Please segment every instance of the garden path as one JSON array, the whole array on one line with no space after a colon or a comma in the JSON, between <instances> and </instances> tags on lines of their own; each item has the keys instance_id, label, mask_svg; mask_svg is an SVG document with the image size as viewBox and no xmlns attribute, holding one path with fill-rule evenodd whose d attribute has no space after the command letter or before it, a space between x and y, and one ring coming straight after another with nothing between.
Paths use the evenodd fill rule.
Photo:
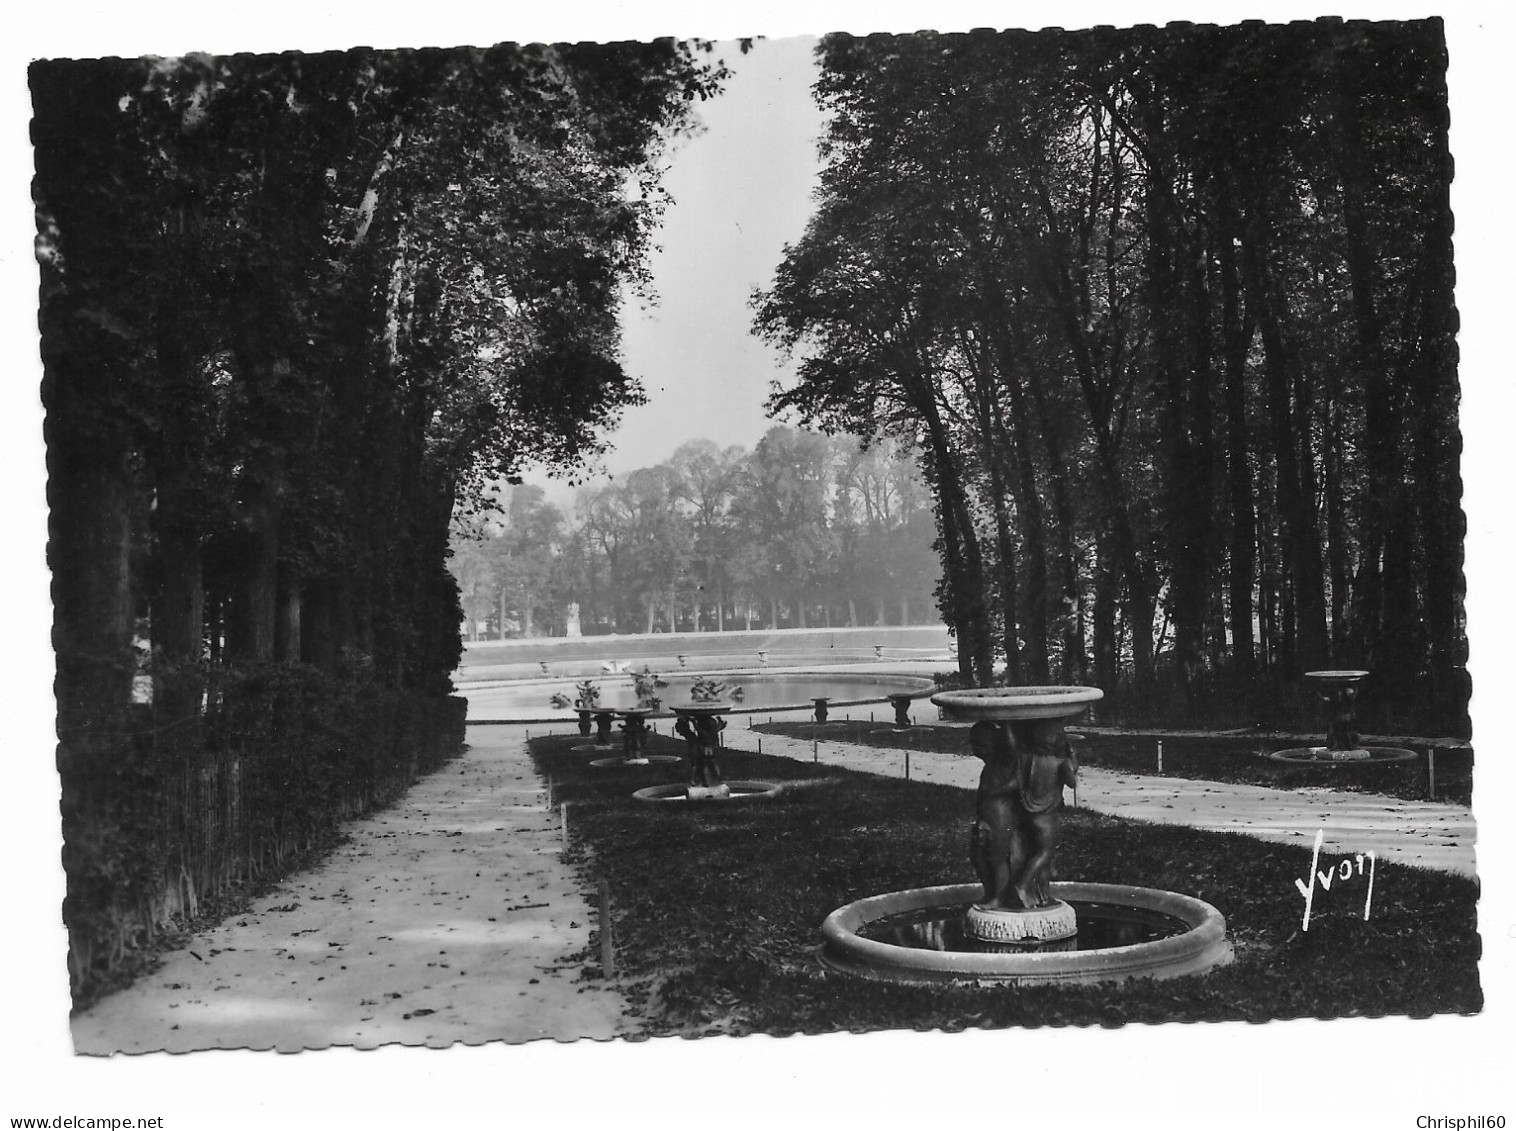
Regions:
<instances>
[{"instance_id":1,"label":"garden path","mask_svg":"<svg viewBox=\"0 0 1516 1131\"><path fill-rule=\"evenodd\" d=\"M86 1054L240 1048L296 1051L337 1045L370 1048L391 1043L445 1047L456 1042L605 1039L623 1032L624 998L599 979L583 980L576 955L588 946L593 918L572 868L560 859L561 842L556 814L549 810L520 727L471 727L466 752L414 786L396 805L350 824L345 842L314 868L292 876L242 914L194 935L186 947L165 954L160 968L74 1017L74 1048Z\"/></svg>"},{"instance_id":2,"label":"garden path","mask_svg":"<svg viewBox=\"0 0 1516 1131\"><path fill-rule=\"evenodd\" d=\"M1464 806L1313 787L1287 790L1080 767L1079 805L1099 812L1132 819L1250 835L1264 840L1311 845L1318 830L1324 831L1323 852L1332 856L1373 850L1379 859L1471 876L1475 874L1475 823L1471 811ZM888 750L846 742L819 740L813 749L817 760L871 773L902 776L906 771L906 749ZM920 750L908 751L911 778L974 789L982 766L966 750L963 756ZM807 739L757 733L735 717L724 733L725 745L738 749L763 753L812 761L813 744Z\"/></svg>"}]
</instances>

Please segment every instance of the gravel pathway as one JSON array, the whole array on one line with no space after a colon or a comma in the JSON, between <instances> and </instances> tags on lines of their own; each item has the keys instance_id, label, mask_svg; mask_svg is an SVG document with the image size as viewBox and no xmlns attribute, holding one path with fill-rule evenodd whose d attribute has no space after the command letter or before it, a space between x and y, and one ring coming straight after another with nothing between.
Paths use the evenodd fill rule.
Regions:
<instances>
[{"instance_id":1,"label":"gravel pathway","mask_svg":"<svg viewBox=\"0 0 1516 1131\"><path fill-rule=\"evenodd\" d=\"M1475 822L1469 808L1447 803L1401 800L1388 796L1318 788L1286 790L1080 767L1079 805L1124 818L1245 834L1272 841L1311 845L1318 830L1324 831L1323 853L1336 854L1374 851L1379 859L1471 876L1475 875ZM896 776L906 773L907 752L824 740L815 744L814 755L818 760L859 770ZM982 764L965 751L963 756L917 750L908 751L911 778L976 789ZM811 762L814 748L810 740L758 733L735 721L724 731L724 743L735 749L763 752Z\"/></svg>"},{"instance_id":2,"label":"gravel pathway","mask_svg":"<svg viewBox=\"0 0 1516 1131\"><path fill-rule=\"evenodd\" d=\"M416 784L395 806L349 825L348 839L319 866L291 877L244 914L196 935L186 948L165 954L161 968L72 1019L75 1051L88 1054L242 1048L294 1051L334 1046L427 1045L611 1038L623 1032L624 998L598 978L579 980L584 966L574 959L589 943L593 917L574 871L560 860L560 833L528 754L521 727L472 727L464 755Z\"/></svg>"}]
</instances>

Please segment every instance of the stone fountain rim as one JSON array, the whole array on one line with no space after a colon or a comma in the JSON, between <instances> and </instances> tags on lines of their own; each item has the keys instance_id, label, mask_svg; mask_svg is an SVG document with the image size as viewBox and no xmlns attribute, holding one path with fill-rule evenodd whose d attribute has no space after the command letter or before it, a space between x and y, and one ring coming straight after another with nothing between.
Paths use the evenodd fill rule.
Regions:
<instances>
[{"instance_id":1,"label":"stone fountain rim","mask_svg":"<svg viewBox=\"0 0 1516 1131\"><path fill-rule=\"evenodd\" d=\"M1073 717L1105 696L1100 688L1073 686L1029 686L962 689L941 692L931 695L930 701L953 716L970 719L1004 720Z\"/></svg>"},{"instance_id":2,"label":"stone fountain rim","mask_svg":"<svg viewBox=\"0 0 1516 1131\"><path fill-rule=\"evenodd\" d=\"M772 799L778 797L784 789L784 783L753 780L730 779L723 782L733 790L743 789L742 793L734 792L722 799L705 799L695 804L716 804L731 802ZM633 792L633 799L645 802L667 802L684 799L679 794L688 787L686 783L678 782L646 787Z\"/></svg>"},{"instance_id":3,"label":"stone fountain rim","mask_svg":"<svg viewBox=\"0 0 1516 1131\"><path fill-rule=\"evenodd\" d=\"M1405 748L1361 744L1356 749L1367 751L1370 756L1366 758L1350 759L1316 758L1314 753L1327 747L1295 747L1273 751L1268 756L1269 760L1295 766L1359 767L1388 765L1414 760L1419 757L1418 752Z\"/></svg>"},{"instance_id":4,"label":"stone fountain rim","mask_svg":"<svg viewBox=\"0 0 1516 1131\"><path fill-rule=\"evenodd\" d=\"M1167 914L1190 927L1180 935L1150 942L1085 951L1049 951L1030 953L956 953L906 948L859 937L857 931L867 923L891 915L937 907L956 908L973 902L984 894L981 884L966 884L910 889L868 897L835 910L822 925L824 963L843 972L884 981L924 984L956 983L1092 983L1138 977L1167 978L1199 973L1232 960L1221 911L1197 898L1165 890L1104 883L1054 882L1049 893L1065 901L1115 905Z\"/></svg>"},{"instance_id":5,"label":"stone fountain rim","mask_svg":"<svg viewBox=\"0 0 1516 1131\"><path fill-rule=\"evenodd\" d=\"M610 757L592 760L589 765L598 768L624 768L630 765L665 765L681 763L685 760L682 756L653 754L644 756L640 762L636 762L623 756Z\"/></svg>"}]
</instances>

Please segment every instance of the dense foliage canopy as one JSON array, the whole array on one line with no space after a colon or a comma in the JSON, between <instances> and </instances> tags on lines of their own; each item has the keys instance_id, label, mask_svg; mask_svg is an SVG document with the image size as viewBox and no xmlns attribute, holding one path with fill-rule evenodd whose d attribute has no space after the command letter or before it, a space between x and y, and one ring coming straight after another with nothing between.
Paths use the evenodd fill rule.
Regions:
<instances>
[{"instance_id":1,"label":"dense foliage canopy","mask_svg":"<svg viewBox=\"0 0 1516 1131\"><path fill-rule=\"evenodd\" d=\"M194 822L216 815L188 799L185 840L123 814L119 776L137 774L145 791L161 789L164 760L182 759L185 780L194 780L219 742L230 813L251 820L240 782L269 745L227 753L228 720L294 717L238 712L265 688L321 685L325 729L359 724L324 680L418 703L447 695L460 650L457 590L445 566L453 510L479 508L483 486L537 463L571 470L600 448L602 433L642 392L618 364L617 308L624 288L646 285L645 256L665 200L658 186L663 146L692 123L692 104L714 94L727 73L707 44L653 43L36 62L32 68L37 209L60 746L77 985L100 959L86 944L103 930L120 950L123 915L152 924L163 874L210 890L259 856L254 837L207 854ZM355 780L336 787L305 763L299 781L327 793L314 808L329 815Z\"/></svg>"},{"instance_id":2,"label":"dense foliage canopy","mask_svg":"<svg viewBox=\"0 0 1516 1131\"><path fill-rule=\"evenodd\" d=\"M831 117L817 214L756 302L758 332L801 354L799 380L772 401L828 429L901 436L916 446L936 500L942 613L958 634L964 678L982 684L1002 655L1012 682L1093 681L1129 710L1174 700L1262 714L1307 670L1331 666L1373 669L1379 702L1403 724L1461 733L1467 726L1456 364L1444 48L1440 22L1346 23L1331 20L1293 25L825 38L816 95Z\"/></svg>"}]
</instances>

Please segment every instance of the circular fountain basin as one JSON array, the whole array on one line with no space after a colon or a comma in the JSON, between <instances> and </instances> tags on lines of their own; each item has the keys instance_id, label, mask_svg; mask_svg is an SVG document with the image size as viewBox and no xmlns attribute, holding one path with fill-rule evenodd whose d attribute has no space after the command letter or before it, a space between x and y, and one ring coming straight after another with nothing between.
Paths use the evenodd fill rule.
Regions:
<instances>
[{"instance_id":1,"label":"circular fountain basin","mask_svg":"<svg viewBox=\"0 0 1516 1131\"><path fill-rule=\"evenodd\" d=\"M827 697L831 710L867 703L884 703L890 694L908 693L918 698L930 695L935 684L929 679L904 675L840 672L739 673L720 674L719 679L744 689L743 699L729 707L730 714L790 710L813 712L815 697ZM548 702L556 692L572 700L576 694L574 680L536 680L459 690L469 700L468 719L474 723L557 722L575 720L577 713L573 707L555 708ZM629 675L616 675L594 680L600 691L600 709L621 711L637 706L636 691ZM690 687L700 676L689 674L663 675L669 686L657 690L663 704L653 717L668 717L672 710L696 705L690 695Z\"/></svg>"},{"instance_id":2,"label":"circular fountain basin","mask_svg":"<svg viewBox=\"0 0 1516 1131\"><path fill-rule=\"evenodd\" d=\"M1304 677L1319 682L1333 684L1353 684L1361 681L1370 674L1367 670L1321 670L1317 671L1304 672Z\"/></svg>"},{"instance_id":3,"label":"circular fountain basin","mask_svg":"<svg viewBox=\"0 0 1516 1131\"><path fill-rule=\"evenodd\" d=\"M591 761L590 765L599 768L614 768L627 767L634 768L643 766L680 763L686 761L683 757L675 755L647 755L638 759L634 759L623 757L615 757L596 759Z\"/></svg>"},{"instance_id":4,"label":"circular fountain basin","mask_svg":"<svg viewBox=\"0 0 1516 1131\"><path fill-rule=\"evenodd\" d=\"M1417 758L1416 752L1408 749L1377 746L1363 746L1349 751L1333 751L1325 747L1292 748L1271 752L1268 756L1270 760L1297 765L1322 766L1352 766L1379 765L1409 761Z\"/></svg>"},{"instance_id":5,"label":"circular fountain basin","mask_svg":"<svg viewBox=\"0 0 1516 1131\"><path fill-rule=\"evenodd\" d=\"M1099 688L1075 686L1065 687L1026 686L965 689L942 692L931 695L931 702L945 711L950 717L963 720L988 720L997 721L1023 719L1063 718L1078 715L1091 704L1103 698L1104 692Z\"/></svg>"},{"instance_id":6,"label":"circular fountain basin","mask_svg":"<svg viewBox=\"0 0 1516 1131\"><path fill-rule=\"evenodd\" d=\"M724 784L729 788L726 796L706 796L691 798L687 792L690 787L684 782L649 787L635 791L633 797L638 800L649 802L692 802L696 804L708 804L733 801L769 799L777 796L783 787L777 783L762 781L728 780Z\"/></svg>"},{"instance_id":7,"label":"circular fountain basin","mask_svg":"<svg viewBox=\"0 0 1516 1131\"><path fill-rule=\"evenodd\" d=\"M987 945L964 937L960 924L970 906L984 894L979 884L952 885L908 890L865 898L834 911L822 925L822 961L828 967L857 977L904 984L1090 984L1138 978L1166 979L1200 973L1232 960L1221 912L1199 899L1161 890L1112 884L1064 882L1050 884L1050 894L1074 906L1079 925L1077 938L1045 949Z\"/></svg>"}]
</instances>

